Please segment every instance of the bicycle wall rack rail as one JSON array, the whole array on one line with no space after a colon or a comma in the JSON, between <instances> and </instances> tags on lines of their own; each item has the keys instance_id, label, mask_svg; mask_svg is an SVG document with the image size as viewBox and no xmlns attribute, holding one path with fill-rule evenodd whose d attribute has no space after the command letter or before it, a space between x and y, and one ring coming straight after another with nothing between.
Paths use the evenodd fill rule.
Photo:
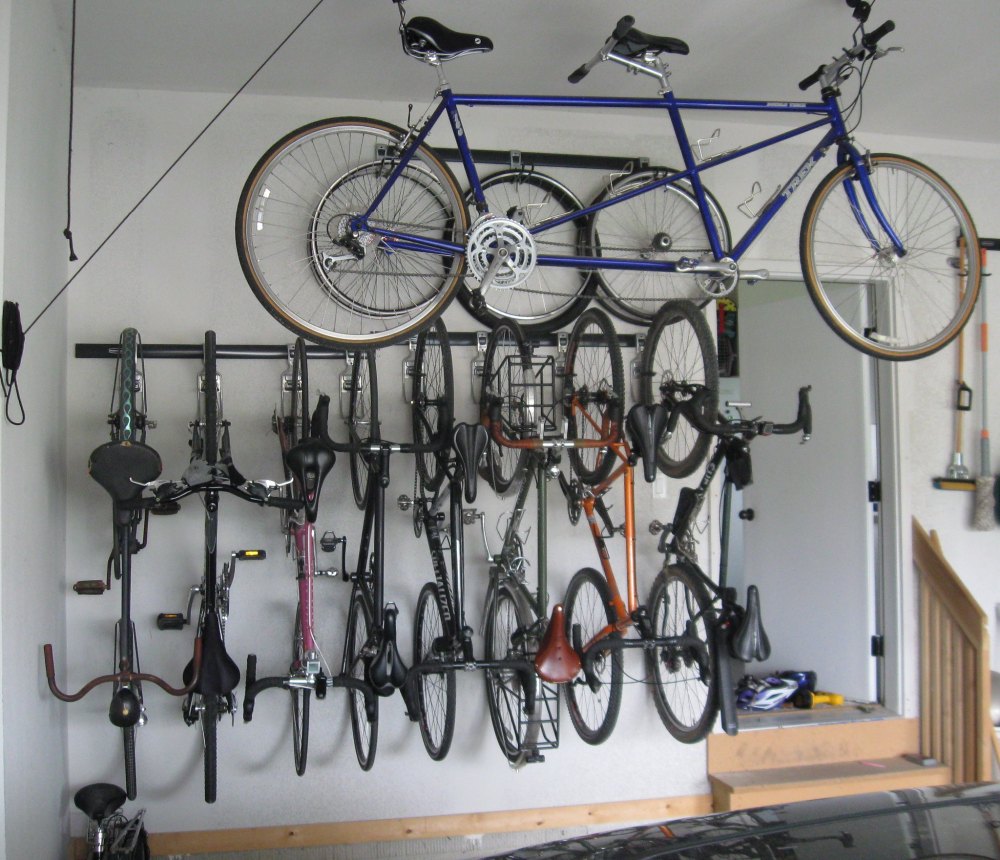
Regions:
<instances>
[{"instance_id":1,"label":"bicycle wall rack rail","mask_svg":"<svg viewBox=\"0 0 1000 860\"><path fill-rule=\"evenodd\" d=\"M287 359L289 344L239 345L228 345L218 344L217 349L217 359ZM143 343L140 350L140 356L147 359L202 359L203 344L169 344ZM118 343L76 343L74 355L79 359L106 359L118 357ZM307 356L311 359L345 359L347 350L307 344ZM449 332L449 341L454 346L476 346L478 342L477 332ZM541 335L529 335L526 339L532 346L551 347L558 346L558 333ZM636 334L618 334L618 341L623 348L636 348ZM637 337L645 337L644 332ZM406 346L405 342L396 346Z\"/></svg>"}]
</instances>

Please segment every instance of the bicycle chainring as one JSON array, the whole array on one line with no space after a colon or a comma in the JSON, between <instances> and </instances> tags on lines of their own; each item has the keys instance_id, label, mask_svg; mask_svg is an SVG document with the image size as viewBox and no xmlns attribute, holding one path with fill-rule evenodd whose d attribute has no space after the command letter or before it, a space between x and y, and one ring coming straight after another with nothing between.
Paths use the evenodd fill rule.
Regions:
<instances>
[{"instance_id":1,"label":"bicycle chainring","mask_svg":"<svg viewBox=\"0 0 1000 860\"><path fill-rule=\"evenodd\" d=\"M725 257L718 262L732 264L732 268L729 272L714 274L707 274L701 273L696 276L696 282L700 290L711 298L716 299L727 296L736 288L740 276L739 269L731 258Z\"/></svg>"},{"instance_id":2,"label":"bicycle chainring","mask_svg":"<svg viewBox=\"0 0 1000 860\"><path fill-rule=\"evenodd\" d=\"M471 273L477 280L483 281L494 262L499 251L505 255L487 286L502 289L510 289L524 283L534 270L537 254L534 239L526 227L514 220L488 214L481 217L469 232L466 248L467 263Z\"/></svg>"}]
</instances>

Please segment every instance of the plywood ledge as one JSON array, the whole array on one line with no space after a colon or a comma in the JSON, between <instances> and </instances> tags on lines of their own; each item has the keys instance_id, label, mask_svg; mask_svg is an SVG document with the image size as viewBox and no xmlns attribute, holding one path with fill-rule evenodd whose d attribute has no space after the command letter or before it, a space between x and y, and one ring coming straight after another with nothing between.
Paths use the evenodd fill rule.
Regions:
<instances>
[{"instance_id":1,"label":"plywood ledge","mask_svg":"<svg viewBox=\"0 0 1000 860\"><path fill-rule=\"evenodd\" d=\"M636 823L712 813L712 797L707 794L532 809L333 823L323 823L237 829L150 834L150 845L153 856L183 855L351 844L467 835L500 832L529 832L588 825L613 827Z\"/></svg>"}]
</instances>

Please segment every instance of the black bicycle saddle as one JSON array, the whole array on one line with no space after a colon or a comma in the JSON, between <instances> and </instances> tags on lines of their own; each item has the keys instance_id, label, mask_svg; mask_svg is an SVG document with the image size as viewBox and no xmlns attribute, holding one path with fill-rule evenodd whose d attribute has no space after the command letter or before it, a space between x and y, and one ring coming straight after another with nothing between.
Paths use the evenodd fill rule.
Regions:
<instances>
[{"instance_id":1,"label":"black bicycle saddle","mask_svg":"<svg viewBox=\"0 0 1000 860\"><path fill-rule=\"evenodd\" d=\"M402 687L406 679L407 669L399 654L396 642L396 618L398 611L395 606L390 605L385 608L383 636L377 652L368 665L367 676L373 690L380 696L390 696L396 687Z\"/></svg>"},{"instance_id":2,"label":"black bicycle saddle","mask_svg":"<svg viewBox=\"0 0 1000 860\"><path fill-rule=\"evenodd\" d=\"M761 661L767 660L771 652L769 640L763 627L761 615L759 593L756 585L750 585L748 589L746 611L743 619L737 630L733 633L730 645L730 651L735 658L743 662Z\"/></svg>"},{"instance_id":3,"label":"black bicycle saddle","mask_svg":"<svg viewBox=\"0 0 1000 860\"><path fill-rule=\"evenodd\" d=\"M409 55L419 59L425 59L432 54L442 61L448 60L470 53L486 53L493 49L493 42L485 36L462 33L451 30L430 17L416 17L404 23L401 28L401 34L404 50Z\"/></svg>"},{"instance_id":4,"label":"black bicycle saddle","mask_svg":"<svg viewBox=\"0 0 1000 860\"><path fill-rule=\"evenodd\" d=\"M127 798L126 792L117 785L106 783L98 783L85 786L77 791L74 797L74 804L91 820L101 820L114 812L121 807Z\"/></svg>"},{"instance_id":5,"label":"black bicycle saddle","mask_svg":"<svg viewBox=\"0 0 1000 860\"><path fill-rule=\"evenodd\" d=\"M162 473L162 462L158 453L151 447L139 442L108 442L98 447L91 453L88 464L89 473L111 496L116 503L125 505L139 497L144 489L140 484L155 480Z\"/></svg>"},{"instance_id":6,"label":"black bicycle saddle","mask_svg":"<svg viewBox=\"0 0 1000 860\"><path fill-rule=\"evenodd\" d=\"M240 669L227 653L218 617L215 612L207 614L202 636L202 653L198 680L194 690L201 695L227 695L238 686L241 678ZM185 686L191 683L194 673L194 663L193 658L185 667L183 674L183 682Z\"/></svg>"},{"instance_id":7,"label":"black bicycle saddle","mask_svg":"<svg viewBox=\"0 0 1000 860\"><path fill-rule=\"evenodd\" d=\"M466 502L470 504L475 501L477 493L477 465L480 460L489 440L488 432L482 424L473 425L465 423L460 423L455 425L452 436L452 444L463 471L464 483L464 495Z\"/></svg>"},{"instance_id":8,"label":"black bicycle saddle","mask_svg":"<svg viewBox=\"0 0 1000 860\"><path fill-rule=\"evenodd\" d=\"M314 523L317 517L320 494L323 482L335 463L335 451L319 438L306 438L285 453L285 464L302 489L306 516L309 522Z\"/></svg>"},{"instance_id":9,"label":"black bicycle saddle","mask_svg":"<svg viewBox=\"0 0 1000 860\"><path fill-rule=\"evenodd\" d=\"M657 451L667 428L670 412L662 403L651 406L636 403L629 412L626 421L626 426L634 448L639 454L642 460L645 480L650 484L655 480L657 467Z\"/></svg>"},{"instance_id":10,"label":"black bicycle saddle","mask_svg":"<svg viewBox=\"0 0 1000 860\"><path fill-rule=\"evenodd\" d=\"M673 37L648 34L631 27L616 43L612 49L615 53L634 58L639 57L649 51L660 53L664 52L685 55L689 54L689 47L683 40Z\"/></svg>"}]
</instances>

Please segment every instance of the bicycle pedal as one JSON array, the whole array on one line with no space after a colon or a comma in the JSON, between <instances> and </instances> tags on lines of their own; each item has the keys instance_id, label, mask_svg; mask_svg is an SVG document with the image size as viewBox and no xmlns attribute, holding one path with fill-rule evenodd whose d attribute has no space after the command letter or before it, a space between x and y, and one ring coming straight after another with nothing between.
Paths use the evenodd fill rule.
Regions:
<instances>
[{"instance_id":1,"label":"bicycle pedal","mask_svg":"<svg viewBox=\"0 0 1000 860\"><path fill-rule=\"evenodd\" d=\"M176 501L168 501L159 503L150 508L150 512L155 515L162 516L172 515L178 513L181 509L180 503Z\"/></svg>"},{"instance_id":2,"label":"bicycle pedal","mask_svg":"<svg viewBox=\"0 0 1000 860\"><path fill-rule=\"evenodd\" d=\"M183 613L160 613L157 617L156 624L158 629L163 630L179 630L183 628L187 622Z\"/></svg>"},{"instance_id":3,"label":"bicycle pedal","mask_svg":"<svg viewBox=\"0 0 1000 860\"><path fill-rule=\"evenodd\" d=\"M523 760L524 764L544 763L546 757L536 748L527 752Z\"/></svg>"},{"instance_id":4,"label":"bicycle pedal","mask_svg":"<svg viewBox=\"0 0 1000 860\"><path fill-rule=\"evenodd\" d=\"M105 580L83 580L75 583L73 589L76 593L81 594L98 595L102 594L107 590L107 586Z\"/></svg>"}]
</instances>

